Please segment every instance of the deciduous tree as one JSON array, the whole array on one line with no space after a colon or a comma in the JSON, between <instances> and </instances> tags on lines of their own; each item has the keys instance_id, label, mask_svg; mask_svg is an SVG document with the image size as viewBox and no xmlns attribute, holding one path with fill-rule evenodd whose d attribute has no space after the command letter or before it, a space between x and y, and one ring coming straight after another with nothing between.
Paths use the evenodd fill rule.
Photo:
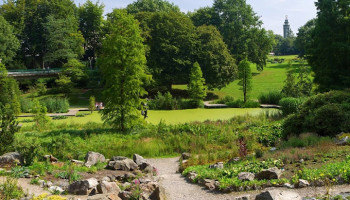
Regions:
<instances>
[{"instance_id":1,"label":"deciduous tree","mask_svg":"<svg viewBox=\"0 0 350 200\"><path fill-rule=\"evenodd\" d=\"M20 46L20 44L18 40L15 35L13 28L4 18L4 17L0 15L0 62L4 63L6 64L12 60L12 59L16 54Z\"/></svg>"},{"instance_id":2,"label":"deciduous tree","mask_svg":"<svg viewBox=\"0 0 350 200\"><path fill-rule=\"evenodd\" d=\"M179 7L168 1L164 0L138 0L128 5L127 8L128 13L133 14L140 12L180 12L180 11Z\"/></svg>"},{"instance_id":3,"label":"deciduous tree","mask_svg":"<svg viewBox=\"0 0 350 200\"><path fill-rule=\"evenodd\" d=\"M141 116L138 108L140 107L141 103L140 97L146 94L143 85L142 79L146 76L145 71L145 65L146 63L144 47L140 29L136 20L124 10L119 10L115 9L112 13L108 14L107 25L108 33L102 44L101 54L98 59L98 63L102 72L105 89L103 93L103 96L105 108L102 112L102 118L113 126L124 131L132 126L139 121Z\"/></svg>"}]
</instances>

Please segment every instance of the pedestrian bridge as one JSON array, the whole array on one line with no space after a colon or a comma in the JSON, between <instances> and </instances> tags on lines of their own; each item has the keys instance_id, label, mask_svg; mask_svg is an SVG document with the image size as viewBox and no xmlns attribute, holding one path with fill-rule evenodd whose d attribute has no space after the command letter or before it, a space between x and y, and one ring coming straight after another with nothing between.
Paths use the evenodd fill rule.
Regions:
<instances>
[{"instance_id":1,"label":"pedestrian bridge","mask_svg":"<svg viewBox=\"0 0 350 200\"><path fill-rule=\"evenodd\" d=\"M36 69L18 70L8 70L8 76L17 79L26 79L37 78L54 77L58 77L58 75L61 71L61 69L59 68L56 68L52 69Z\"/></svg>"}]
</instances>

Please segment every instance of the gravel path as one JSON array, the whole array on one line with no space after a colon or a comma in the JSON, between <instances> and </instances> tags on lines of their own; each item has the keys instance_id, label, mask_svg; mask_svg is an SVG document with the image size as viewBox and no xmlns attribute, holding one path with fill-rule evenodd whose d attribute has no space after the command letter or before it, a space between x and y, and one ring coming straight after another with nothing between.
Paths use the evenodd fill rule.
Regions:
<instances>
[{"instance_id":1,"label":"gravel path","mask_svg":"<svg viewBox=\"0 0 350 200\"><path fill-rule=\"evenodd\" d=\"M180 173L176 173L179 164L178 162L179 158L165 158L163 159L148 159L148 162L157 168L159 175L161 179L160 184L164 189L168 200L236 200L236 198L241 196L250 195L250 199L255 199L256 195L263 191L256 191L240 193L229 193L231 194L214 193L204 189L203 187L188 182L182 177ZM291 190L297 193L302 197L324 195L330 189L331 195L336 195L343 192L350 192L350 185L341 185L339 186L334 186L330 188L323 187L317 188L311 188L297 189ZM278 188L278 190L287 190L289 189L283 188ZM270 188L267 190L271 190L275 188Z\"/></svg>"}]
</instances>

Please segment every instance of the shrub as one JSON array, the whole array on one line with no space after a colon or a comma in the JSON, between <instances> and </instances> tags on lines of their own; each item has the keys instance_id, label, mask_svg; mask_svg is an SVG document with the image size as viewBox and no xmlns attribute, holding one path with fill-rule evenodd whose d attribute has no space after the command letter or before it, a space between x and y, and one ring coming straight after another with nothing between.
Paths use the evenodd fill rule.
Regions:
<instances>
[{"instance_id":1,"label":"shrub","mask_svg":"<svg viewBox=\"0 0 350 200\"><path fill-rule=\"evenodd\" d=\"M298 98L288 97L289 98L284 98L280 100L279 104L284 115L287 115L295 113L299 111L302 105L305 101L306 100L302 98Z\"/></svg>"},{"instance_id":2,"label":"shrub","mask_svg":"<svg viewBox=\"0 0 350 200\"><path fill-rule=\"evenodd\" d=\"M163 95L162 93L158 92L157 95L153 101L152 99L149 103L149 108L152 110L173 110L175 106L176 102L175 98L174 100L172 96L169 91Z\"/></svg>"},{"instance_id":3,"label":"shrub","mask_svg":"<svg viewBox=\"0 0 350 200\"><path fill-rule=\"evenodd\" d=\"M219 100L215 101L215 103L220 104L225 104L231 102L235 101L234 100L234 97L230 96L226 95L228 96L226 96L223 98Z\"/></svg>"},{"instance_id":4,"label":"shrub","mask_svg":"<svg viewBox=\"0 0 350 200\"><path fill-rule=\"evenodd\" d=\"M350 93L343 91L332 91L330 92L310 97L300 108L298 112L290 116L285 120L283 125L284 131L284 135L287 136L293 134L299 134L303 132L315 132L322 136L334 136L342 132L350 132Z\"/></svg>"},{"instance_id":5,"label":"shrub","mask_svg":"<svg viewBox=\"0 0 350 200\"><path fill-rule=\"evenodd\" d=\"M33 106L33 101L26 98L20 98L21 110L21 112L26 113L30 113Z\"/></svg>"},{"instance_id":6,"label":"shrub","mask_svg":"<svg viewBox=\"0 0 350 200\"><path fill-rule=\"evenodd\" d=\"M258 98L260 103L263 104L279 104L280 101L283 97L282 93L279 91L268 91L270 92L262 93L260 94Z\"/></svg>"},{"instance_id":7,"label":"shrub","mask_svg":"<svg viewBox=\"0 0 350 200\"><path fill-rule=\"evenodd\" d=\"M21 188L17 186L18 184L17 180L13 178L7 177L5 182L2 184L0 184L0 199L5 200L15 199L19 199L24 196L24 192L23 192L22 188Z\"/></svg>"},{"instance_id":8,"label":"shrub","mask_svg":"<svg viewBox=\"0 0 350 200\"><path fill-rule=\"evenodd\" d=\"M244 103L244 108L259 108L260 107L260 103L255 101L249 100Z\"/></svg>"},{"instance_id":9,"label":"shrub","mask_svg":"<svg viewBox=\"0 0 350 200\"><path fill-rule=\"evenodd\" d=\"M46 107L48 112L51 113L67 113L69 110L69 103L67 99L65 98L46 98L41 101L41 105L42 104Z\"/></svg>"},{"instance_id":10,"label":"shrub","mask_svg":"<svg viewBox=\"0 0 350 200\"><path fill-rule=\"evenodd\" d=\"M250 100L246 100L248 101L244 103L244 101L238 99L238 100L226 103L227 106L231 108L256 108L260 107L260 103L255 101Z\"/></svg>"}]
</instances>

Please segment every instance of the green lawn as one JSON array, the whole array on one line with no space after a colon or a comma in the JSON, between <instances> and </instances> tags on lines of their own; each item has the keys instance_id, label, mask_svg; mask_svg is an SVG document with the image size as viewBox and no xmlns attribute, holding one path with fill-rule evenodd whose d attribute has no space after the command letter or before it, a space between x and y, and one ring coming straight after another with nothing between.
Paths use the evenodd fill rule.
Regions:
<instances>
[{"instance_id":1,"label":"green lawn","mask_svg":"<svg viewBox=\"0 0 350 200\"><path fill-rule=\"evenodd\" d=\"M288 61L297 58L297 56L293 55L291 56L283 56L269 57L269 59L277 58L281 59L285 59L285 62L280 64L274 64L268 63L264 70L260 72L256 69L256 65L252 63L251 67L253 75L252 86L252 90L250 94L250 99L256 100L261 93L274 90L281 91L283 87L286 76L286 72L290 70L297 70L297 67L301 64L293 62L292 69L288 65ZM227 95L232 96L236 99L243 99L243 93L239 84L239 80L236 80L220 90L211 91L215 94L220 98L221 98ZM187 85L174 85L173 89L183 90L187 90Z\"/></svg>"},{"instance_id":2,"label":"green lawn","mask_svg":"<svg viewBox=\"0 0 350 200\"><path fill-rule=\"evenodd\" d=\"M175 124L198 121L201 122L208 120L227 120L235 116L250 115L257 115L274 109L270 109L250 108L245 109L233 108L228 109L195 109L183 110L161 111L155 111L151 110L148 114L147 122L154 124L158 124L161 120L162 121L168 124ZM84 124L90 122L102 123L101 116L98 112L94 112L92 115L88 115L84 117L70 117L66 119L58 120L53 120L54 123L71 123ZM19 122L24 126L29 126L33 124L33 122L26 122L26 120L30 120L33 118L19 118Z\"/></svg>"}]
</instances>

